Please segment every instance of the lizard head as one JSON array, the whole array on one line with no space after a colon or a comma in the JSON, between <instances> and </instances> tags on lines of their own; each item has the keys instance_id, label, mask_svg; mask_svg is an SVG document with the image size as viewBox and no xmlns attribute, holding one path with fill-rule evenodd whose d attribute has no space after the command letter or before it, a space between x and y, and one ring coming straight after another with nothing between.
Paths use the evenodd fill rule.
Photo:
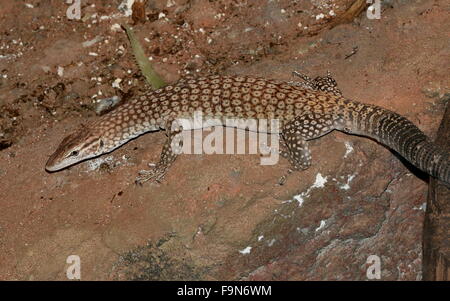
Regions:
<instances>
[{"instance_id":1,"label":"lizard head","mask_svg":"<svg viewBox=\"0 0 450 301\"><path fill-rule=\"evenodd\" d=\"M47 171L52 172L60 170L77 163L100 155L105 153L105 146L103 141L101 135L96 134L86 127L82 127L65 138L64 138L54 153L50 157L47 162L45 167Z\"/></svg>"}]
</instances>

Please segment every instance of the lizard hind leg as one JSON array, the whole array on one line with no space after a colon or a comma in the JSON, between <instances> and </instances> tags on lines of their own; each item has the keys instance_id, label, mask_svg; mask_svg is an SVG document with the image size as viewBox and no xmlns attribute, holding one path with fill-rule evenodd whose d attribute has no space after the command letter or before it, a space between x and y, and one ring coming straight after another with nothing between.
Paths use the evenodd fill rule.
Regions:
<instances>
[{"instance_id":1,"label":"lizard hind leg","mask_svg":"<svg viewBox=\"0 0 450 301\"><path fill-rule=\"evenodd\" d=\"M288 175L294 171L305 170L309 168L311 164L311 153L308 146L308 142L301 136L298 130L291 124L287 124L283 129L281 136L281 141L282 149L280 152L281 156L285 158L289 161L291 165L291 169L288 169L287 173L280 178L278 182L279 185L283 185L286 180Z\"/></svg>"},{"instance_id":2,"label":"lizard hind leg","mask_svg":"<svg viewBox=\"0 0 450 301\"><path fill-rule=\"evenodd\" d=\"M297 171L300 170L305 170L309 168L311 164L311 153L308 146L308 142L301 137L300 135L291 133L282 133L282 142L284 145L284 150L282 150L281 155L287 159L291 164L293 169Z\"/></svg>"},{"instance_id":3,"label":"lizard hind leg","mask_svg":"<svg viewBox=\"0 0 450 301\"><path fill-rule=\"evenodd\" d=\"M327 71L327 75L322 77L323 76L317 76L316 78L312 79L308 76L304 74L297 71L293 71L295 72L291 73L295 76L300 77L304 82L298 82L292 81L288 83L312 90L328 92L337 96L342 96L342 93L338 87L336 80L332 76L330 71Z\"/></svg>"},{"instance_id":4,"label":"lizard hind leg","mask_svg":"<svg viewBox=\"0 0 450 301\"><path fill-rule=\"evenodd\" d=\"M316 113L311 113L298 116L289 122L282 128L281 134L281 145L283 150L279 153L291 163L292 169L289 169L287 174L280 178L279 184L283 184L289 174L293 171L306 170L311 166L312 159L310 150L308 144L308 140L315 139L320 137L328 133L334 129L332 123L332 115Z\"/></svg>"}]
</instances>

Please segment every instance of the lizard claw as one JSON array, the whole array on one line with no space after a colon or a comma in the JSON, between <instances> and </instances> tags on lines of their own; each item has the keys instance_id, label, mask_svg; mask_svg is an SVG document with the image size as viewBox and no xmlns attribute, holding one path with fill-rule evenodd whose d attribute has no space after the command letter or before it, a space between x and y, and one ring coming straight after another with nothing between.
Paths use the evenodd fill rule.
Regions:
<instances>
[{"instance_id":1,"label":"lizard claw","mask_svg":"<svg viewBox=\"0 0 450 301\"><path fill-rule=\"evenodd\" d=\"M146 182L148 181L161 183L167 171L167 167L159 165L156 165L156 166L149 170L142 170L138 172L139 176L136 178L135 183L141 185Z\"/></svg>"},{"instance_id":2,"label":"lizard claw","mask_svg":"<svg viewBox=\"0 0 450 301\"><path fill-rule=\"evenodd\" d=\"M278 180L277 185L282 186L285 184L287 179L287 175L285 175L281 176Z\"/></svg>"},{"instance_id":3,"label":"lizard claw","mask_svg":"<svg viewBox=\"0 0 450 301\"><path fill-rule=\"evenodd\" d=\"M288 169L286 173L278 179L277 185L282 186L286 183L288 176L293 172L292 169Z\"/></svg>"}]
</instances>

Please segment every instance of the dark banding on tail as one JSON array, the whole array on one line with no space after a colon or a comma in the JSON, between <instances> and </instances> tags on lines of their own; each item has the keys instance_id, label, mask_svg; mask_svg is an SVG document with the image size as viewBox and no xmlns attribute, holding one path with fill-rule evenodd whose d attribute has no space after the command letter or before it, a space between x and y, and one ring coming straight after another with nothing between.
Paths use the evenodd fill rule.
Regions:
<instances>
[{"instance_id":1,"label":"dark banding on tail","mask_svg":"<svg viewBox=\"0 0 450 301\"><path fill-rule=\"evenodd\" d=\"M416 126L410 121L404 117L394 112L377 106L358 103L347 99L346 104L351 104L349 108L344 110L338 123L338 129L342 130L349 133L370 137L391 148L397 152L415 166L430 175L450 184L450 152L439 147Z\"/></svg>"}]
</instances>

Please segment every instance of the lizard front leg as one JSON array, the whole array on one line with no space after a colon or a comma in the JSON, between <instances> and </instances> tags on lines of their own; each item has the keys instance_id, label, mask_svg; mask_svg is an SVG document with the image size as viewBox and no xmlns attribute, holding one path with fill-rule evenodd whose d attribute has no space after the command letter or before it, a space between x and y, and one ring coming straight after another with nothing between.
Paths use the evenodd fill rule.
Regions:
<instances>
[{"instance_id":1,"label":"lizard front leg","mask_svg":"<svg viewBox=\"0 0 450 301\"><path fill-rule=\"evenodd\" d=\"M167 138L164 145L161 153L159 162L155 164L152 169L148 170L141 170L138 177L136 179L136 184L141 184L148 181L161 182L170 167L176 159L178 155L181 151L183 145L182 140L178 134L180 134L182 130L181 128L174 130L167 130Z\"/></svg>"}]
</instances>

